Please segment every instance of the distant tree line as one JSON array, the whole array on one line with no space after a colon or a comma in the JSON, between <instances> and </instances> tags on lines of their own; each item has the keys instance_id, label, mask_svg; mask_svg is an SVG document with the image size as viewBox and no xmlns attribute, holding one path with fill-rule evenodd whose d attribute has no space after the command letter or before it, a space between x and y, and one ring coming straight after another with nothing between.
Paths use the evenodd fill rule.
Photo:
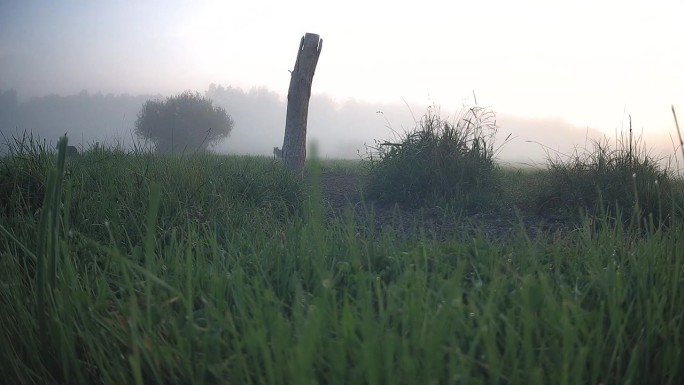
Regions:
<instances>
[{"instance_id":1,"label":"distant tree line","mask_svg":"<svg viewBox=\"0 0 684 385\"><path fill-rule=\"evenodd\" d=\"M165 144L137 134L135 124L147 101L163 102L166 98L162 95L141 95L92 93L85 91L72 95L50 95L22 100L15 90L0 90L0 130L6 137L26 130L54 144L61 135L68 133L70 143L82 150L97 142L122 146L129 149L135 144L157 148L162 152L169 151L170 140ZM219 140L207 143L206 131L211 127L197 125L200 140L181 145L174 128L173 148L177 151L195 151L207 149L222 153L272 155L273 147L282 147L284 131L286 107L286 97L264 87L257 87L246 90L236 87L211 84L202 95L213 102L213 106L224 108L233 122L229 140ZM402 118L411 118L411 114L404 104L382 105L350 100L339 102L326 95L313 95L310 103L309 120L309 135L311 140L316 140L323 156L356 158L358 149L363 150L363 142L386 137L388 132L385 117L389 117L393 126L400 129L403 125ZM385 115L376 114L377 110L383 110ZM206 143L208 147L201 148L200 143Z\"/></svg>"},{"instance_id":2,"label":"distant tree line","mask_svg":"<svg viewBox=\"0 0 684 385\"><path fill-rule=\"evenodd\" d=\"M129 148L135 143L142 145L150 144L161 153L188 151L205 151L230 134L234 124L224 107L212 104L211 100L197 93L186 92L162 101L162 95L104 95L100 93L92 94L86 91L67 96L51 95L20 101L16 90L0 90L0 131L5 140L9 140L14 136L21 136L25 131L54 144L61 135L67 134L71 144L83 149L97 142Z\"/></svg>"},{"instance_id":3,"label":"distant tree line","mask_svg":"<svg viewBox=\"0 0 684 385\"><path fill-rule=\"evenodd\" d=\"M82 150L97 142L118 145L129 148L135 143L157 147L155 143L137 135L135 123L146 102L165 100L163 95L122 95L82 92L68 96L52 95L21 100L21 94L13 90L0 89L0 152L3 152L5 138L26 130L54 145L62 134L68 133L69 143ZM364 143L372 143L373 139L390 139L394 133L415 127L415 119L425 111L423 106L407 105L403 103L372 103L350 99L340 101L325 95L315 94L311 97L308 124L308 136L311 141L317 140L321 156L357 158L357 150L364 154ZM211 84L203 95L212 101L214 106L224 108L234 123L228 140L218 140L210 145L213 151L223 153L272 155L274 147L282 147L284 131L286 106L285 96L264 88L244 89ZM539 160L544 156L544 149L537 143L525 142L532 140L559 151L585 142L587 137L600 137L600 133L572 126L558 120L542 119L528 119L499 115L497 121L501 126L501 140L511 132L518 138L504 147L502 154L506 157L527 160L534 152ZM174 137L174 148L188 151L192 146L176 146Z\"/></svg>"},{"instance_id":4,"label":"distant tree line","mask_svg":"<svg viewBox=\"0 0 684 385\"><path fill-rule=\"evenodd\" d=\"M137 140L132 129L137 115L145 101L160 96L156 95L142 95L134 96L126 94L118 95L97 93L93 94L83 91L77 94L64 96L52 95L31 98L24 101L19 100L17 92L13 90L0 90L0 130L6 138L26 131L51 143L56 144L59 137L67 133L70 143L80 148L99 142L129 147Z\"/></svg>"}]
</instances>

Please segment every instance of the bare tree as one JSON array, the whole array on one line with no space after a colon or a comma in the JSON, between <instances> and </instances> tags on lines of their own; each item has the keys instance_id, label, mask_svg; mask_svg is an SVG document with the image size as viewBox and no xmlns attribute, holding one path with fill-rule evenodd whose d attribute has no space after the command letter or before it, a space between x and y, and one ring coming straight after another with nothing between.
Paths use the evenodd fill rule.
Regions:
<instances>
[{"instance_id":1,"label":"bare tree","mask_svg":"<svg viewBox=\"0 0 684 385\"><path fill-rule=\"evenodd\" d=\"M322 40L317 34L306 33L301 40L294 69L291 73L291 80L288 92L288 99L285 132L282 150L282 157L287 168L303 177L303 172L306 155L306 141L308 110L313 77L322 48Z\"/></svg>"}]
</instances>

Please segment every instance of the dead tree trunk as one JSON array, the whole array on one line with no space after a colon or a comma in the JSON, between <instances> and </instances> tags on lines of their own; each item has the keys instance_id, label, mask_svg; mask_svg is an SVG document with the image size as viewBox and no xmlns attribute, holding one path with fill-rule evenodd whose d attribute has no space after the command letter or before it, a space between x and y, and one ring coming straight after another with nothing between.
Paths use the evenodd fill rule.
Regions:
<instances>
[{"instance_id":1,"label":"dead tree trunk","mask_svg":"<svg viewBox=\"0 0 684 385\"><path fill-rule=\"evenodd\" d=\"M311 94L312 81L317 63L322 47L322 41L317 34L306 33L301 40L294 69L291 73L291 81L289 86L285 132L282 153L283 160L287 168L302 177L306 155L306 142L308 107Z\"/></svg>"}]
</instances>

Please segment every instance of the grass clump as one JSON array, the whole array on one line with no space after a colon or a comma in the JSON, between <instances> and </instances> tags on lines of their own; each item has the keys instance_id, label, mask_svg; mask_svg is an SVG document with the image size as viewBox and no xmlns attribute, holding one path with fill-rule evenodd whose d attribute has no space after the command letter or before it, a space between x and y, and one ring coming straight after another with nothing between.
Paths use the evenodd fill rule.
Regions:
<instances>
[{"instance_id":1,"label":"grass clump","mask_svg":"<svg viewBox=\"0 0 684 385\"><path fill-rule=\"evenodd\" d=\"M473 107L466 110L454 122L449 122L430 110L423 117L413 131L408 132L396 142L376 141L376 145L367 148L368 174L368 184L365 189L368 197L387 203L396 203L412 206L439 205L450 204L462 209L480 208L493 202L499 187L496 176L494 137L496 130L495 114L490 110L478 107Z\"/></svg>"},{"instance_id":2,"label":"grass clump","mask_svg":"<svg viewBox=\"0 0 684 385\"><path fill-rule=\"evenodd\" d=\"M32 134L24 132L21 137L6 138L8 154L0 159L0 215L7 217L15 217L27 213L34 214L42 204L45 191L45 183L49 169L55 159L51 155L46 143L34 138Z\"/></svg>"},{"instance_id":3,"label":"grass clump","mask_svg":"<svg viewBox=\"0 0 684 385\"><path fill-rule=\"evenodd\" d=\"M633 140L630 130L629 140L620 140L616 148L612 148L606 141L593 141L593 150L577 151L566 159L558 157L548 160L548 172L546 180L541 186L535 201L539 211L546 213L550 211L577 218L580 211L586 210L590 216L602 213L607 217L625 223L630 220L636 220L636 226L651 216L657 225L671 220L670 215L674 210L673 204L677 197L673 173L639 145L639 140Z\"/></svg>"}]
</instances>

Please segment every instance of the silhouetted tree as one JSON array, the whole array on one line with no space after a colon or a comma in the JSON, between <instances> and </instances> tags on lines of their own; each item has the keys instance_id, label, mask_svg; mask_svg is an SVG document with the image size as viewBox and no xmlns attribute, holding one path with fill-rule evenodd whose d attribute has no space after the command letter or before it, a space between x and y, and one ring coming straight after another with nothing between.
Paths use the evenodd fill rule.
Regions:
<instances>
[{"instance_id":1,"label":"silhouetted tree","mask_svg":"<svg viewBox=\"0 0 684 385\"><path fill-rule=\"evenodd\" d=\"M147 100L139 113L135 126L136 134L153 142L160 153L171 153L185 151L206 151L209 145L213 145L230 134L234 123L223 107L214 106L212 100L190 91L186 91L176 96L168 97L165 101L155 100Z\"/></svg>"}]
</instances>

